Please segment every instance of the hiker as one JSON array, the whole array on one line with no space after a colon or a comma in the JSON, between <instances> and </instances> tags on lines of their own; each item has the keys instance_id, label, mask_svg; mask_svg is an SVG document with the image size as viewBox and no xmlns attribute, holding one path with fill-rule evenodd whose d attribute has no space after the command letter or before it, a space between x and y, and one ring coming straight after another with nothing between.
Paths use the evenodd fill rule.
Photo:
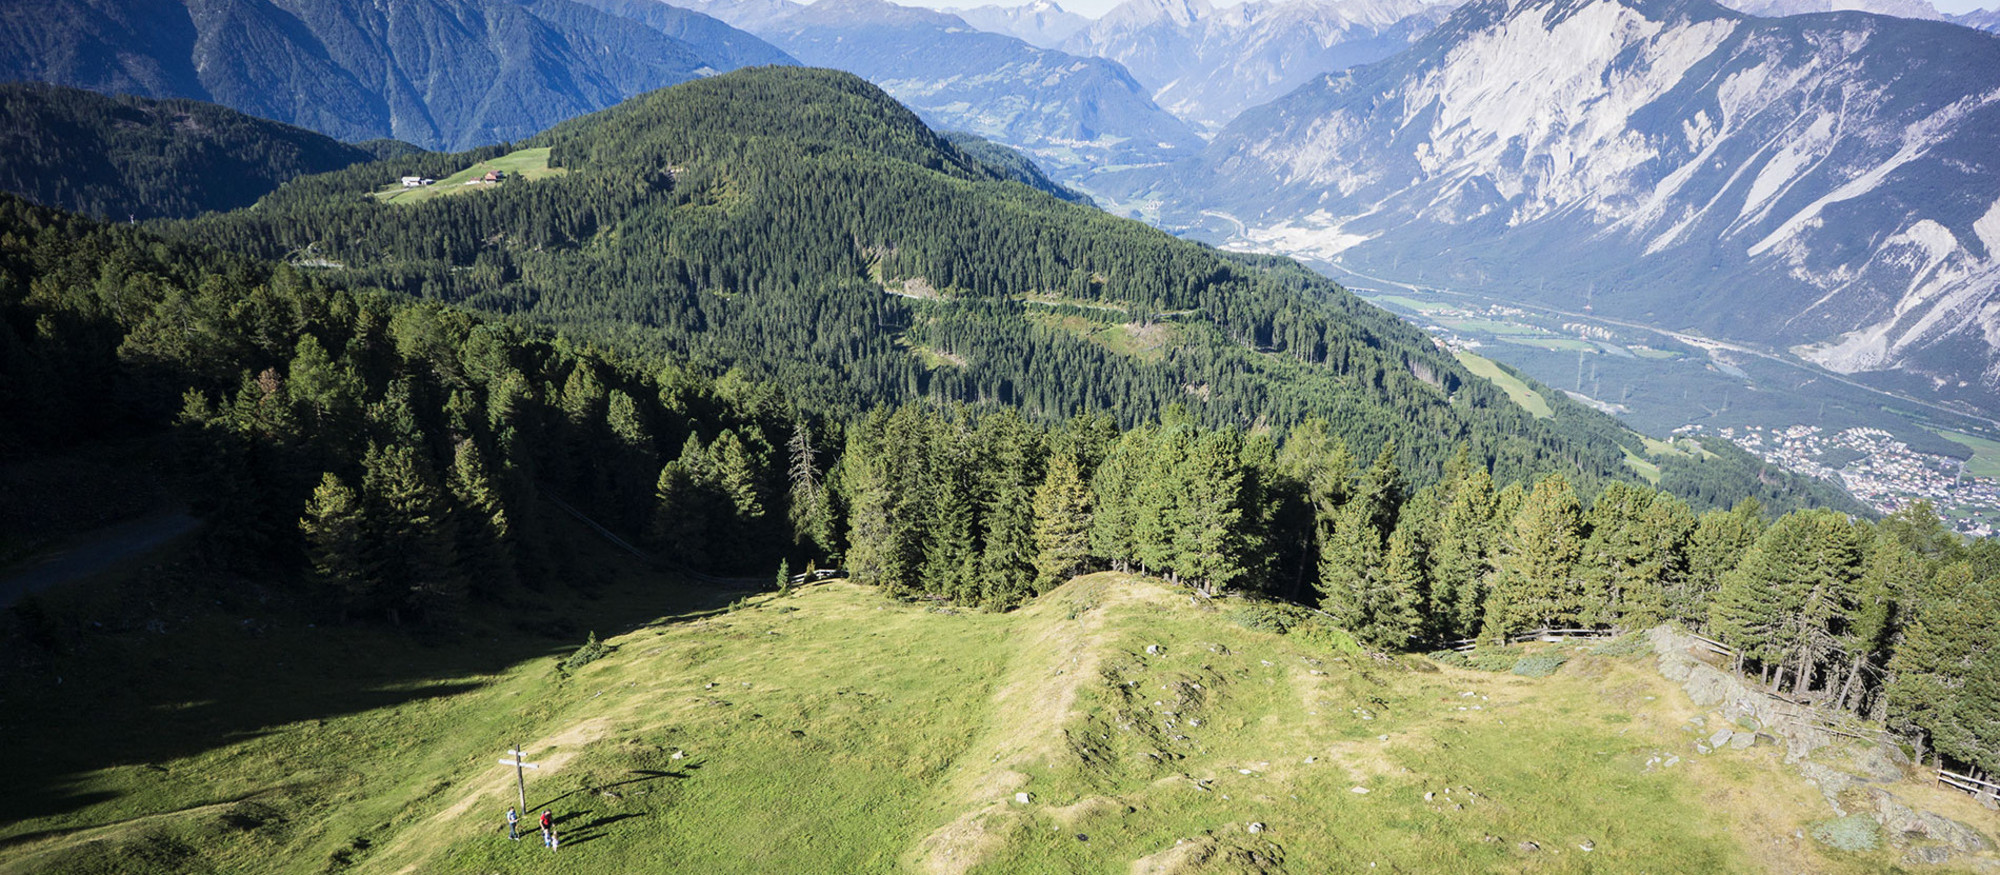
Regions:
<instances>
[{"instance_id":1,"label":"hiker","mask_svg":"<svg viewBox=\"0 0 2000 875\"><path fill-rule=\"evenodd\" d=\"M552 816L550 811L545 809L540 815L539 822L542 840L545 846L553 849L554 833Z\"/></svg>"},{"instance_id":2,"label":"hiker","mask_svg":"<svg viewBox=\"0 0 2000 875\"><path fill-rule=\"evenodd\" d=\"M518 841L517 823L519 818L518 811L514 808L510 807L506 814L506 820L508 827L510 840Z\"/></svg>"},{"instance_id":3,"label":"hiker","mask_svg":"<svg viewBox=\"0 0 2000 875\"><path fill-rule=\"evenodd\" d=\"M558 850L560 843L559 833L551 829L549 836L549 842L548 847L552 850Z\"/></svg>"}]
</instances>

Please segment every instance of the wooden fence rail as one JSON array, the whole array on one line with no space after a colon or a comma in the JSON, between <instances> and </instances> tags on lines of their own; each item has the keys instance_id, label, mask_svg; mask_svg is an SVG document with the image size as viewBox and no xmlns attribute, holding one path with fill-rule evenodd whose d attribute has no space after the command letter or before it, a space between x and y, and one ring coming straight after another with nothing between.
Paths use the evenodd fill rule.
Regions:
<instances>
[{"instance_id":1,"label":"wooden fence rail","mask_svg":"<svg viewBox=\"0 0 2000 875\"><path fill-rule=\"evenodd\" d=\"M1975 796L2000 797L2000 784L1953 772L1940 768L1937 777L1938 786L1949 786Z\"/></svg>"},{"instance_id":2,"label":"wooden fence rail","mask_svg":"<svg viewBox=\"0 0 2000 875\"><path fill-rule=\"evenodd\" d=\"M1544 628L1516 634L1507 638L1508 644L1532 641L1553 641L1572 639L1581 639L1590 640L1612 638L1624 633L1620 629L1554 629ZM1446 648L1460 652L1467 652L1477 649L1478 640L1469 638L1443 642Z\"/></svg>"}]
</instances>

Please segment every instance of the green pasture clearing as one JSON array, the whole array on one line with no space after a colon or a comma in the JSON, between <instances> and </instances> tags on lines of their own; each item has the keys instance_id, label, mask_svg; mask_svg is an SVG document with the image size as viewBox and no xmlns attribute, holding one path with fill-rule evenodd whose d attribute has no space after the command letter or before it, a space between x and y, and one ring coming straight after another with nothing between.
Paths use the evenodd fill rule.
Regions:
<instances>
[{"instance_id":1,"label":"green pasture clearing","mask_svg":"<svg viewBox=\"0 0 2000 875\"><path fill-rule=\"evenodd\" d=\"M1972 454L1963 465L1966 474L1983 477L2000 477L2000 442L1950 430L1934 429L1938 435L1971 450Z\"/></svg>"},{"instance_id":2,"label":"green pasture clearing","mask_svg":"<svg viewBox=\"0 0 2000 875\"><path fill-rule=\"evenodd\" d=\"M1683 358L1683 354L1673 351L1634 345L1627 348L1641 358L1660 360L1667 360Z\"/></svg>"},{"instance_id":3,"label":"green pasture clearing","mask_svg":"<svg viewBox=\"0 0 2000 875\"><path fill-rule=\"evenodd\" d=\"M1636 472L1650 484L1657 486L1661 476L1661 472L1658 464L1643 456L1634 453L1630 448L1619 445L1624 455L1624 464ZM1647 438L1649 450L1653 441Z\"/></svg>"},{"instance_id":4,"label":"green pasture clearing","mask_svg":"<svg viewBox=\"0 0 2000 875\"><path fill-rule=\"evenodd\" d=\"M1455 330L1486 333L1505 338L1516 336L1543 336L1551 334L1544 329L1529 325L1480 319L1446 319L1439 322L1444 325Z\"/></svg>"},{"instance_id":5,"label":"green pasture clearing","mask_svg":"<svg viewBox=\"0 0 2000 875\"><path fill-rule=\"evenodd\" d=\"M1588 341L1572 338L1545 336L1503 335L1497 339L1506 342L1560 352L1585 352L1602 354L1597 345Z\"/></svg>"},{"instance_id":6,"label":"green pasture clearing","mask_svg":"<svg viewBox=\"0 0 2000 875\"><path fill-rule=\"evenodd\" d=\"M617 563L584 563L565 572L601 582L590 597L522 598L435 640L389 628L278 626L246 635L237 604L162 634L134 628L65 660L66 684L23 700L18 677L7 688L9 746L32 793L9 800L0 827L0 872L1002 872L1174 871L1196 859L1283 861L1268 871L1747 872L1779 867L1831 873L1881 871L1889 853L1844 855L1789 841L1825 808L1770 747L1697 758L1686 722L1698 711L1642 657L1602 657L1562 645L1568 663L1545 679L1446 667L1415 656L1382 661L1255 622L1256 606L1206 602L1158 581L1111 573L1079 578L1009 615L897 602L842 580L737 601ZM502 813L515 802L514 773L496 760L518 743L541 768L529 774L529 809L555 813L563 849L505 840ZM566 675L558 666L589 625L603 633L611 653ZM1673 769L1649 764L1669 751L1682 757Z\"/></svg>"},{"instance_id":7,"label":"green pasture clearing","mask_svg":"<svg viewBox=\"0 0 2000 875\"><path fill-rule=\"evenodd\" d=\"M1390 304L1423 314L1430 314L1453 311L1458 308L1436 301L1426 301L1399 295L1374 295L1367 298L1369 302L1378 304Z\"/></svg>"},{"instance_id":8,"label":"green pasture clearing","mask_svg":"<svg viewBox=\"0 0 2000 875\"><path fill-rule=\"evenodd\" d=\"M1473 373L1487 379L1503 390L1511 400L1538 418L1551 418L1553 413L1546 400L1519 378L1503 369L1491 360L1470 352L1461 351L1455 354L1459 361Z\"/></svg>"},{"instance_id":9,"label":"green pasture clearing","mask_svg":"<svg viewBox=\"0 0 2000 875\"><path fill-rule=\"evenodd\" d=\"M476 163L428 186L417 188L403 188L397 181L374 193L374 197L385 203L411 205L436 197L491 189L495 185L483 183L467 185L469 181L482 177L490 171L503 171L515 180L529 181L568 174L566 168L548 167L549 147L516 150L500 157Z\"/></svg>"}]
</instances>

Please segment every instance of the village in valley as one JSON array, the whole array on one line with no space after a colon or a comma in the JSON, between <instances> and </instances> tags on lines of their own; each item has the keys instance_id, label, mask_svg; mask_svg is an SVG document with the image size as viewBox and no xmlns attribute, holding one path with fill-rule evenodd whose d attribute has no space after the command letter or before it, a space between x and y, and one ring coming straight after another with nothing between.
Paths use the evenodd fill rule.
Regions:
<instances>
[{"instance_id":1,"label":"village in valley","mask_svg":"<svg viewBox=\"0 0 2000 875\"><path fill-rule=\"evenodd\" d=\"M1836 482L1861 502L1885 514L1918 501L1929 501L1959 533L1981 538L1993 535L2000 520L2000 479L1968 473L1968 461L1916 450L1883 429L1859 427L1830 432L1817 426L1795 425L1783 428L1766 428L1759 426L1725 427L1712 431L1749 452L1790 471ZM1698 424L1676 429L1676 436L1704 433L1704 427Z\"/></svg>"}]
</instances>

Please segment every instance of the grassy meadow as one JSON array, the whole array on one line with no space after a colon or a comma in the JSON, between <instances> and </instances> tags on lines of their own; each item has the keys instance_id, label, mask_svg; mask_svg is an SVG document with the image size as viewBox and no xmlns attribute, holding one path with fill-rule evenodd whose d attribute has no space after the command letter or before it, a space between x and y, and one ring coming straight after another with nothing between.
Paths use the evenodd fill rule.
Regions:
<instances>
[{"instance_id":1,"label":"grassy meadow","mask_svg":"<svg viewBox=\"0 0 2000 875\"><path fill-rule=\"evenodd\" d=\"M1007 615L897 602L840 580L781 594L708 593L605 556L569 556L574 593L510 596L445 634L372 627L321 628L269 615L251 595L197 615L155 614L142 595L175 581L112 581L70 590L49 612L101 620L41 666L0 684L15 790L0 807L0 873L293 872L1615 872L1882 871L1889 851L1840 855L1799 836L1826 806L1768 747L1703 757L1693 754L1695 709L1641 657L1549 645L1569 660L1545 679L1446 666L1422 657L1374 658L1331 642L1275 632L1269 610L1235 600L1209 602L1151 580L1109 573L1080 578ZM552 809L565 842L559 851L505 840L502 813L515 802L514 773L497 760L518 742L541 767L527 778L530 810ZM612 650L572 671L560 664L595 629Z\"/></svg>"},{"instance_id":2,"label":"grassy meadow","mask_svg":"<svg viewBox=\"0 0 2000 875\"><path fill-rule=\"evenodd\" d=\"M428 186L404 189L399 182L393 182L373 194L381 202L409 206L437 197L479 191L490 187L490 183L467 184L491 171L504 171L510 178L528 181L567 174L567 168L549 168L550 148L544 147L518 150L490 160L478 162Z\"/></svg>"}]
</instances>

